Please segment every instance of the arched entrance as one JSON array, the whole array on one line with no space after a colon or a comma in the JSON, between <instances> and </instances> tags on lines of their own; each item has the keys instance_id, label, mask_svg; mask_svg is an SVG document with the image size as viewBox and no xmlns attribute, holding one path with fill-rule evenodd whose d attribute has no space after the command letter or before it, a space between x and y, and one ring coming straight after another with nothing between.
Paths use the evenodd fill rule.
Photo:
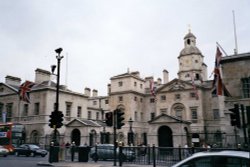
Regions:
<instances>
[{"instance_id":1,"label":"arched entrance","mask_svg":"<svg viewBox=\"0 0 250 167\"><path fill-rule=\"evenodd\" d=\"M31 132L30 138L30 142L36 144L40 143L39 142L39 134L37 130L35 130Z\"/></svg>"},{"instance_id":2,"label":"arched entrance","mask_svg":"<svg viewBox=\"0 0 250 167\"><path fill-rule=\"evenodd\" d=\"M97 132L95 130L91 130L90 134L89 135L89 145L91 146L95 146L93 145L97 144Z\"/></svg>"},{"instance_id":3,"label":"arched entrance","mask_svg":"<svg viewBox=\"0 0 250 167\"><path fill-rule=\"evenodd\" d=\"M80 141L81 137L81 133L80 133L79 129L74 129L71 134L71 141L72 143L74 140L75 144L75 145L79 146L81 144Z\"/></svg>"},{"instance_id":4,"label":"arched entrance","mask_svg":"<svg viewBox=\"0 0 250 167\"><path fill-rule=\"evenodd\" d=\"M161 126L158 130L158 143L159 147L173 147L173 141L172 130L167 126Z\"/></svg>"}]
</instances>

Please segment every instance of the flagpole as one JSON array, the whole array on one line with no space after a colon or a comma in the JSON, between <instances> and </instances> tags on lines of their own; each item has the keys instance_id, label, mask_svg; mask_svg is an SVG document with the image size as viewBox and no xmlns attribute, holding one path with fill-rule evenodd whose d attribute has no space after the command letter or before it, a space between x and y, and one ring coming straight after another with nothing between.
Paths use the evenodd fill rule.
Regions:
<instances>
[{"instance_id":1,"label":"flagpole","mask_svg":"<svg viewBox=\"0 0 250 167\"><path fill-rule=\"evenodd\" d=\"M238 49L237 38L236 29L235 16L234 10L232 11L233 15L233 19L234 31L235 43L235 47L234 51L235 55L238 53Z\"/></svg>"},{"instance_id":2,"label":"flagpole","mask_svg":"<svg viewBox=\"0 0 250 167\"><path fill-rule=\"evenodd\" d=\"M216 44L223 52L227 57L228 55L217 41Z\"/></svg>"}]
</instances>

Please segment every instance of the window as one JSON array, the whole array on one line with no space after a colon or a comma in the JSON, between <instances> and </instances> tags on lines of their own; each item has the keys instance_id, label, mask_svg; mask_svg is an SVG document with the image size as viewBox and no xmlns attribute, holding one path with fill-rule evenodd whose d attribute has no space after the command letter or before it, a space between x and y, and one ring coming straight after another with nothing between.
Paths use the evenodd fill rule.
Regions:
<instances>
[{"instance_id":1,"label":"window","mask_svg":"<svg viewBox=\"0 0 250 167\"><path fill-rule=\"evenodd\" d=\"M188 72L185 76L185 78L189 78L190 76L190 74Z\"/></svg>"},{"instance_id":2,"label":"window","mask_svg":"<svg viewBox=\"0 0 250 167\"><path fill-rule=\"evenodd\" d=\"M134 86L136 87L137 86L137 82L134 82Z\"/></svg>"},{"instance_id":3,"label":"window","mask_svg":"<svg viewBox=\"0 0 250 167\"><path fill-rule=\"evenodd\" d=\"M213 116L215 120L221 119L220 118L219 109L213 109Z\"/></svg>"},{"instance_id":4,"label":"window","mask_svg":"<svg viewBox=\"0 0 250 167\"><path fill-rule=\"evenodd\" d=\"M11 121L11 119L13 111L12 112L13 108L13 103L7 103L6 108L6 114L7 112L6 119L7 117L6 121L9 122Z\"/></svg>"},{"instance_id":5,"label":"window","mask_svg":"<svg viewBox=\"0 0 250 167\"><path fill-rule=\"evenodd\" d=\"M97 105L97 101L93 101L93 105Z\"/></svg>"},{"instance_id":6,"label":"window","mask_svg":"<svg viewBox=\"0 0 250 167\"><path fill-rule=\"evenodd\" d=\"M66 105L66 116L69 117L71 116L71 109L72 103L67 102Z\"/></svg>"},{"instance_id":7,"label":"window","mask_svg":"<svg viewBox=\"0 0 250 167\"><path fill-rule=\"evenodd\" d=\"M35 103L34 108L34 115L39 115L39 111L40 105L39 103Z\"/></svg>"},{"instance_id":8,"label":"window","mask_svg":"<svg viewBox=\"0 0 250 167\"><path fill-rule=\"evenodd\" d=\"M195 92L191 92L190 95L191 98L196 98L196 93Z\"/></svg>"},{"instance_id":9,"label":"window","mask_svg":"<svg viewBox=\"0 0 250 167\"><path fill-rule=\"evenodd\" d=\"M135 119L135 121L138 121L138 112L136 110L134 114L136 115L134 115Z\"/></svg>"},{"instance_id":10,"label":"window","mask_svg":"<svg viewBox=\"0 0 250 167\"><path fill-rule=\"evenodd\" d=\"M96 120L97 120L101 119L98 117L100 116L99 112L96 112Z\"/></svg>"},{"instance_id":11,"label":"window","mask_svg":"<svg viewBox=\"0 0 250 167\"><path fill-rule=\"evenodd\" d=\"M143 98L140 98L140 102L143 102Z\"/></svg>"},{"instance_id":12,"label":"window","mask_svg":"<svg viewBox=\"0 0 250 167\"><path fill-rule=\"evenodd\" d=\"M24 104L23 109L23 116L28 116L28 112L29 106L28 104Z\"/></svg>"},{"instance_id":13,"label":"window","mask_svg":"<svg viewBox=\"0 0 250 167\"><path fill-rule=\"evenodd\" d=\"M180 109L176 109L176 117L179 117L177 118L182 119L182 110Z\"/></svg>"},{"instance_id":14,"label":"window","mask_svg":"<svg viewBox=\"0 0 250 167\"><path fill-rule=\"evenodd\" d=\"M203 157L201 158L197 158L193 159L182 165L179 167L185 167L189 166L200 167L198 166L203 167L213 167L212 162L211 164L212 160L212 157Z\"/></svg>"},{"instance_id":15,"label":"window","mask_svg":"<svg viewBox=\"0 0 250 167\"><path fill-rule=\"evenodd\" d=\"M82 116L82 108L83 107L79 106L77 108L77 117L81 118Z\"/></svg>"},{"instance_id":16,"label":"window","mask_svg":"<svg viewBox=\"0 0 250 167\"><path fill-rule=\"evenodd\" d=\"M118 81L118 86L121 87L123 86L123 82L121 80L119 83Z\"/></svg>"},{"instance_id":17,"label":"window","mask_svg":"<svg viewBox=\"0 0 250 167\"><path fill-rule=\"evenodd\" d=\"M3 108L3 104L1 102L0 104L0 120L2 120Z\"/></svg>"},{"instance_id":18,"label":"window","mask_svg":"<svg viewBox=\"0 0 250 167\"><path fill-rule=\"evenodd\" d=\"M141 121L144 122L144 116L143 112L140 113L141 117Z\"/></svg>"},{"instance_id":19,"label":"window","mask_svg":"<svg viewBox=\"0 0 250 167\"><path fill-rule=\"evenodd\" d=\"M152 121L155 117L155 113L151 113L151 119Z\"/></svg>"},{"instance_id":20,"label":"window","mask_svg":"<svg viewBox=\"0 0 250 167\"><path fill-rule=\"evenodd\" d=\"M191 108L191 114L192 118L190 119L192 119L192 123L197 123L198 121L197 122L198 119L197 108Z\"/></svg>"},{"instance_id":21,"label":"window","mask_svg":"<svg viewBox=\"0 0 250 167\"><path fill-rule=\"evenodd\" d=\"M155 101L155 99L154 98L150 98L150 103L154 103Z\"/></svg>"},{"instance_id":22,"label":"window","mask_svg":"<svg viewBox=\"0 0 250 167\"><path fill-rule=\"evenodd\" d=\"M119 96L118 99L119 102L123 102L123 96Z\"/></svg>"},{"instance_id":23,"label":"window","mask_svg":"<svg viewBox=\"0 0 250 167\"><path fill-rule=\"evenodd\" d=\"M91 119L92 116L90 115L92 115L90 110L89 112L88 110L88 119Z\"/></svg>"},{"instance_id":24,"label":"window","mask_svg":"<svg viewBox=\"0 0 250 167\"><path fill-rule=\"evenodd\" d=\"M135 101L137 101L137 97L135 95L134 100Z\"/></svg>"},{"instance_id":25,"label":"window","mask_svg":"<svg viewBox=\"0 0 250 167\"><path fill-rule=\"evenodd\" d=\"M166 96L164 95L161 96L161 101L166 101Z\"/></svg>"},{"instance_id":26,"label":"window","mask_svg":"<svg viewBox=\"0 0 250 167\"><path fill-rule=\"evenodd\" d=\"M241 79L242 83L242 88L243 98L250 98L250 77L246 78L243 78Z\"/></svg>"},{"instance_id":27,"label":"window","mask_svg":"<svg viewBox=\"0 0 250 167\"><path fill-rule=\"evenodd\" d=\"M180 94L175 94L175 98L176 100L180 100L181 98Z\"/></svg>"},{"instance_id":28,"label":"window","mask_svg":"<svg viewBox=\"0 0 250 167\"><path fill-rule=\"evenodd\" d=\"M140 84L140 88L142 89L143 88L143 84Z\"/></svg>"},{"instance_id":29,"label":"window","mask_svg":"<svg viewBox=\"0 0 250 167\"><path fill-rule=\"evenodd\" d=\"M105 104L109 104L109 100L105 100Z\"/></svg>"}]
</instances>

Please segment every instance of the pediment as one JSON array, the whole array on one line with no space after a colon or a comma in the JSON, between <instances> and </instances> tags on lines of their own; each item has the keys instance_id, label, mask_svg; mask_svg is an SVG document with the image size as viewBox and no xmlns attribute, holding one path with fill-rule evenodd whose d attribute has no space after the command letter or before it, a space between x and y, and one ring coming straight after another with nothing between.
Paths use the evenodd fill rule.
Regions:
<instances>
[{"instance_id":1,"label":"pediment","mask_svg":"<svg viewBox=\"0 0 250 167\"><path fill-rule=\"evenodd\" d=\"M193 88L192 84L178 79L175 79L170 82L164 85L159 89L158 88L158 92L174 91L180 91L184 90L193 89Z\"/></svg>"},{"instance_id":2,"label":"pediment","mask_svg":"<svg viewBox=\"0 0 250 167\"><path fill-rule=\"evenodd\" d=\"M85 124L77 119L74 119L74 120L68 123L67 126L72 127L80 127L85 126L87 125L83 125Z\"/></svg>"},{"instance_id":3,"label":"pediment","mask_svg":"<svg viewBox=\"0 0 250 167\"><path fill-rule=\"evenodd\" d=\"M100 127L101 125L94 121L85 119L75 119L71 121L66 124L66 126L71 127L87 127L85 126L94 127Z\"/></svg>"},{"instance_id":4,"label":"pediment","mask_svg":"<svg viewBox=\"0 0 250 167\"><path fill-rule=\"evenodd\" d=\"M6 95L16 93L19 91L13 87L10 86L2 83L0 83L0 95Z\"/></svg>"},{"instance_id":5,"label":"pediment","mask_svg":"<svg viewBox=\"0 0 250 167\"><path fill-rule=\"evenodd\" d=\"M148 122L154 124L169 123L181 123L190 124L190 122L181 120L176 117L171 116L166 114L162 114L158 116L153 119L154 120L152 120Z\"/></svg>"}]
</instances>

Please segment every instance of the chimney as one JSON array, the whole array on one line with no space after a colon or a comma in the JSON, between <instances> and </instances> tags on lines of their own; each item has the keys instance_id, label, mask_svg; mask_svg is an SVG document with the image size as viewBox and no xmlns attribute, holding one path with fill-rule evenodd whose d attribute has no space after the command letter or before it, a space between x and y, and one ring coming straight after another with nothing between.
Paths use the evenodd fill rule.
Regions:
<instances>
[{"instance_id":1,"label":"chimney","mask_svg":"<svg viewBox=\"0 0 250 167\"><path fill-rule=\"evenodd\" d=\"M41 69L37 68L35 71L36 75L35 73L35 83L41 83L45 81L50 81L51 77L51 72Z\"/></svg>"},{"instance_id":2,"label":"chimney","mask_svg":"<svg viewBox=\"0 0 250 167\"><path fill-rule=\"evenodd\" d=\"M111 84L108 84L107 87L108 90L107 91L109 95L111 92Z\"/></svg>"},{"instance_id":3,"label":"chimney","mask_svg":"<svg viewBox=\"0 0 250 167\"><path fill-rule=\"evenodd\" d=\"M169 74L167 70L163 70L163 84L165 84L169 82Z\"/></svg>"},{"instance_id":4,"label":"chimney","mask_svg":"<svg viewBox=\"0 0 250 167\"><path fill-rule=\"evenodd\" d=\"M145 81L145 87L148 88L150 87L150 81L153 81L154 83L154 79L151 75L151 77L146 77L145 79L146 83Z\"/></svg>"},{"instance_id":5,"label":"chimney","mask_svg":"<svg viewBox=\"0 0 250 167\"><path fill-rule=\"evenodd\" d=\"M85 90L84 94L89 97L90 97L90 95L91 89L86 87Z\"/></svg>"},{"instance_id":6,"label":"chimney","mask_svg":"<svg viewBox=\"0 0 250 167\"><path fill-rule=\"evenodd\" d=\"M20 86L21 82L21 79L20 78L7 75L5 78L5 83L9 85L18 86Z\"/></svg>"},{"instance_id":7,"label":"chimney","mask_svg":"<svg viewBox=\"0 0 250 167\"><path fill-rule=\"evenodd\" d=\"M93 97L97 97L98 95L98 91L95 89L92 90L92 95Z\"/></svg>"},{"instance_id":8,"label":"chimney","mask_svg":"<svg viewBox=\"0 0 250 167\"><path fill-rule=\"evenodd\" d=\"M161 85L162 84L162 80L163 79L159 78L157 80L157 85Z\"/></svg>"},{"instance_id":9,"label":"chimney","mask_svg":"<svg viewBox=\"0 0 250 167\"><path fill-rule=\"evenodd\" d=\"M131 72L131 75L133 75L137 77L140 77L140 75L139 71L134 71L136 72Z\"/></svg>"}]
</instances>

